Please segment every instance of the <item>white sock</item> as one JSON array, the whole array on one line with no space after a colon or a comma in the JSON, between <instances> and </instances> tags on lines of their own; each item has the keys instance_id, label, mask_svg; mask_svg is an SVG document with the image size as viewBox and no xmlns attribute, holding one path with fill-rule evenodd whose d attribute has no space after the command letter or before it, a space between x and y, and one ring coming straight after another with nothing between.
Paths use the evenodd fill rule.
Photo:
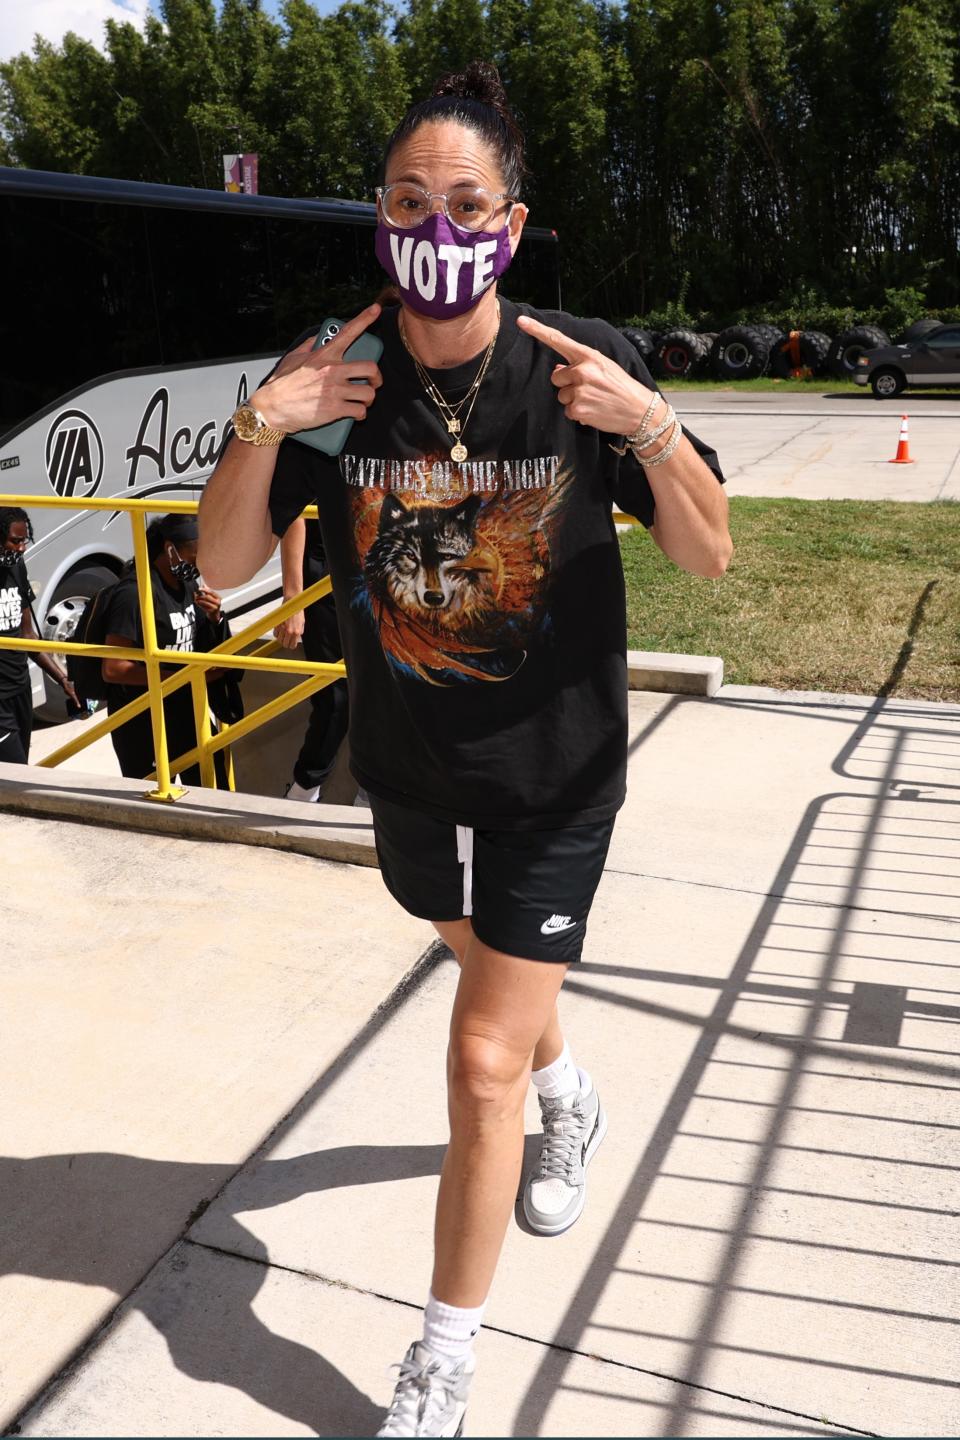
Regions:
<instances>
[{"instance_id":1,"label":"white sock","mask_svg":"<svg viewBox=\"0 0 960 1440\"><path fill-rule=\"evenodd\" d=\"M576 1093L589 1094L592 1089L590 1078L583 1072L579 1071L573 1060L567 1041L557 1059L547 1066L532 1072L531 1079L539 1094L546 1098L558 1098Z\"/></svg>"},{"instance_id":2,"label":"white sock","mask_svg":"<svg viewBox=\"0 0 960 1440\"><path fill-rule=\"evenodd\" d=\"M437 1300L430 1291L425 1312L423 1342L431 1351L453 1360L459 1360L469 1355L473 1348L473 1342L481 1326L484 1306L473 1308L458 1308Z\"/></svg>"},{"instance_id":3,"label":"white sock","mask_svg":"<svg viewBox=\"0 0 960 1440\"><path fill-rule=\"evenodd\" d=\"M307 789L301 786L294 780L291 784L286 794L285 799L298 801L317 802L321 789L320 785Z\"/></svg>"}]
</instances>

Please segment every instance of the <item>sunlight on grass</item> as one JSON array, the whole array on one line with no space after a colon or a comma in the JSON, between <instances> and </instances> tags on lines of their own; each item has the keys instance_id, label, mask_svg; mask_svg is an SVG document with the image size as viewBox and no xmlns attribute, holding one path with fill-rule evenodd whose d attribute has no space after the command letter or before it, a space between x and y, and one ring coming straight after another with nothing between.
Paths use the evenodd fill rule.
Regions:
<instances>
[{"instance_id":1,"label":"sunlight on grass","mask_svg":"<svg viewBox=\"0 0 960 1440\"><path fill-rule=\"evenodd\" d=\"M960 505L948 502L918 503L776 500L739 497L731 500L731 530L736 550L726 575L718 581L687 575L668 562L641 529L621 537L627 583L629 646L637 649L721 655L726 682L875 695L889 677L904 644L914 612L929 581L934 583L904 672L893 693L900 696L960 701Z\"/></svg>"}]
</instances>

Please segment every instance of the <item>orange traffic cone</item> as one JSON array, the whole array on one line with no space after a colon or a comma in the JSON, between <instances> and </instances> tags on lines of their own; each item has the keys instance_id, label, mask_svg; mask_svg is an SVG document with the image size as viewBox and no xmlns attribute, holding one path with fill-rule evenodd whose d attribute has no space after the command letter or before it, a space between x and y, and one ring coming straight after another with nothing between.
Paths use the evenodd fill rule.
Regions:
<instances>
[{"instance_id":1,"label":"orange traffic cone","mask_svg":"<svg viewBox=\"0 0 960 1440\"><path fill-rule=\"evenodd\" d=\"M896 456L887 463L905 464L914 463L911 459L909 451L908 415L902 415Z\"/></svg>"}]
</instances>

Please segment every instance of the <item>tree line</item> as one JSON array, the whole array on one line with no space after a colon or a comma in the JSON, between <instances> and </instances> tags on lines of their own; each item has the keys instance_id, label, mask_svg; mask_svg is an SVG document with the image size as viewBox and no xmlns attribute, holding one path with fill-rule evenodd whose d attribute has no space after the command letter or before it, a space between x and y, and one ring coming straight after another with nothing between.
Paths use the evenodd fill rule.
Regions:
<instances>
[{"instance_id":1,"label":"tree line","mask_svg":"<svg viewBox=\"0 0 960 1440\"><path fill-rule=\"evenodd\" d=\"M60 46L37 39L32 52L0 65L0 163L220 189L222 151L258 151L262 193L371 198L385 140L411 100L426 94L434 77L479 56L496 62L529 140L531 222L559 230L567 306L620 320L661 310L722 323L767 303L789 311L827 303L864 310L883 305L891 293L934 308L960 305L960 0L503 0L411 0L399 11L380 0L348 0L324 17L306 0L283 0L278 20L249 0L163 0L142 33L129 23L107 22L104 50L68 33Z\"/></svg>"}]
</instances>

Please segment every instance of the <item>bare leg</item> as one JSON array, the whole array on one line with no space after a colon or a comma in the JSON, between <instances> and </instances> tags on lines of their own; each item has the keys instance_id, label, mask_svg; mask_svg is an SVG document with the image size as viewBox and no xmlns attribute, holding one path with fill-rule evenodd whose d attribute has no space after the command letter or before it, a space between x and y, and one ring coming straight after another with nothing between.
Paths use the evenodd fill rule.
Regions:
<instances>
[{"instance_id":1,"label":"bare leg","mask_svg":"<svg viewBox=\"0 0 960 1440\"><path fill-rule=\"evenodd\" d=\"M532 1069L539 1070L549 1065L558 1058L563 1048L563 1037L556 1004L538 1041L533 1054ZM446 922L433 922L435 929L461 965L469 942L474 938L471 922L467 917L461 920Z\"/></svg>"},{"instance_id":2,"label":"bare leg","mask_svg":"<svg viewBox=\"0 0 960 1440\"><path fill-rule=\"evenodd\" d=\"M443 1166L436 1214L433 1295L456 1307L476 1307L486 1300L517 1191L523 1152L523 1108L534 1049L549 1023L567 966L520 959L494 951L472 936L465 949L451 1023L448 1074L451 1138Z\"/></svg>"}]
</instances>

